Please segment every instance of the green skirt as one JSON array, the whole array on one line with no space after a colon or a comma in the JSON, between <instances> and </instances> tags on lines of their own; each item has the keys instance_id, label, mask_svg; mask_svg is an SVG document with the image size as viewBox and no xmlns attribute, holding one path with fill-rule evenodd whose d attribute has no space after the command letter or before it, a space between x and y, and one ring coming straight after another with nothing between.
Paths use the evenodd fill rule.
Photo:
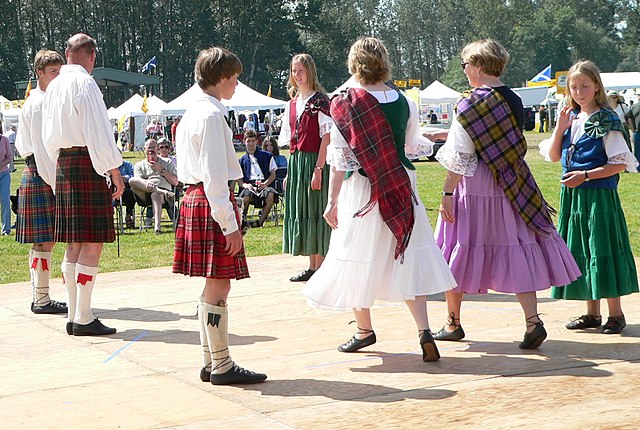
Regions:
<instances>
[{"instance_id":1,"label":"green skirt","mask_svg":"<svg viewBox=\"0 0 640 430\"><path fill-rule=\"evenodd\" d=\"M561 191L558 231L567 244L583 275L571 284L561 287L553 287L551 293L552 298L576 300L597 300L603 298L615 298L639 291L635 263L631 251L627 226L617 191L613 189L572 189L564 186Z\"/></svg>"},{"instance_id":2,"label":"green skirt","mask_svg":"<svg viewBox=\"0 0 640 430\"><path fill-rule=\"evenodd\" d=\"M317 254L326 256L328 250L331 231L323 216L328 200L329 167L325 166L323 170L322 189L318 191L311 190L311 180L316 163L318 154L307 152L296 151L291 156L289 160L285 198L283 252L295 255L312 255Z\"/></svg>"}]
</instances>

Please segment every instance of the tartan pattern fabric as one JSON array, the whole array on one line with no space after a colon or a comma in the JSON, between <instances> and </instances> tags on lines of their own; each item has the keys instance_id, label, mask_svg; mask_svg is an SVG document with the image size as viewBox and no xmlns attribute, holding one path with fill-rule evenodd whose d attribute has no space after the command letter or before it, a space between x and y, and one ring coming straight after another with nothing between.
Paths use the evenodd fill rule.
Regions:
<instances>
[{"instance_id":1,"label":"tartan pattern fabric","mask_svg":"<svg viewBox=\"0 0 640 430\"><path fill-rule=\"evenodd\" d=\"M74 147L69 149L62 149L58 158L55 191L55 214L54 241L65 243L106 243L115 241L115 234L111 194L105 178L95 172L88 151L87 147Z\"/></svg>"},{"instance_id":2,"label":"tartan pattern fabric","mask_svg":"<svg viewBox=\"0 0 640 430\"><path fill-rule=\"evenodd\" d=\"M554 211L545 200L524 158L527 150L527 145L524 135L517 125L516 119L507 102L499 92L487 87L480 87L461 97L456 105L457 119L471 137L478 155L487 166L495 179L527 225L542 234L549 234L555 229L550 215Z\"/></svg>"},{"instance_id":3,"label":"tartan pattern fabric","mask_svg":"<svg viewBox=\"0 0 640 430\"><path fill-rule=\"evenodd\" d=\"M231 256L225 253L226 240L218 223L212 218L210 206L201 183L194 186L189 186L182 201L176 234L173 268L173 273L179 273L194 277L203 277L219 279L241 279L249 277L249 273L244 248L235 256ZM229 199L234 206L238 225L241 223L240 216L233 193L230 192Z\"/></svg>"},{"instance_id":4,"label":"tartan pattern fabric","mask_svg":"<svg viewBox=\"0 0 640 430\"><path fill-rule=\"evenodd\" d=\"M18 197L18 205L16 227L16 241L20 243L41 243L53 241L54 233L55 198L52 189L41 177L38 172L33 156L28 156L25 161L25 167L21 178L21 182Z\"/></svg>"},{"instance_id":5,"label":"tartan pattern fabric","mask_svg":"<svg viewBox=\"0 0 640 430\"><path fill-rule=\"evenodd\" d=\"M391 128L376 98L363 89L350 88L346 91L334 96L331 102L331 115L339 131L351 148L371 183L371 197L368 203L353 216L364 216L378 203L380 215L397 240L394 258L402 257L408 244L414 224L414 211L413 204L415 200L408 175L399 158Z\"/></svg>"}]
</instances>

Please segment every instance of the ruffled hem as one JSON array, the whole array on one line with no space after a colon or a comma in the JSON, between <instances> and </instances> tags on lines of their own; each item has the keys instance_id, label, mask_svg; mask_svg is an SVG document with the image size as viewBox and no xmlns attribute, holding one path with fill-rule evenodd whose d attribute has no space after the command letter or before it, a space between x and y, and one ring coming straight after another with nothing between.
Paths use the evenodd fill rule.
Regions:
<instances>
[{"instance_id":1,"label":"ruffled hem","mask_svg":"<svg viewBox=\"0 0 640 430\"><path fill-rule=\"evenodd\" d=\"M396 240L380 216L377 205L363 217L353 218L353 214L369 201L371 183L364 177L356 173L343 183L338 204L338 229L333 231L328 255L318 272L309 280L302 290L310 305L320 308L339 310L353 308L370 308L375 300L394 301L411 300L418 296L435 294L455 287L455 281L439 249L435 243L425 209L420 200L415 207L415 222L409 245L405 251L403 262L393 259ZM415 172L408 171L412 186L415 191Z\"/></svg>"}]
</instances>

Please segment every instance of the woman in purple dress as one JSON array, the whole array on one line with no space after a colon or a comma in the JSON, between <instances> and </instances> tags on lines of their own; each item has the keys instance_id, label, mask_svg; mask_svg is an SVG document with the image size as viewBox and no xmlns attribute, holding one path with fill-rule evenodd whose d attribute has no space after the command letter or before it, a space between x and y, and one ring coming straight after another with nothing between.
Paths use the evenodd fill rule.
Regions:
<instances>
[{"instance_id":1,"label":"woman in purple dress","mask_svg":"<svg viewBox=\"0 0 640 430\"><path fill-rule=\"evenodd\" d=\"M465 335L460 322L460 309L464 294L484 294L489 289L505 293L515 293L524 311L526 330L523 341L518 346L523 349L536 349L548 336L538 315L536 291L547 289L552 285L565 285L581 275L569 250L556 231L551 219L550 211L524 159L527 146L523 133L524 113L521 99L500 81L500 77L509 59L509 54L498 42L488 39L470 43L462 51L462 67L473 90L463 95L456 106L456 112L445 144L435 156L448 171L445 182L436 231L436 239L459 286L446 294L449 317L447 325L433 337L440 340L461 340Z\"/></svg>"}]
</instances>

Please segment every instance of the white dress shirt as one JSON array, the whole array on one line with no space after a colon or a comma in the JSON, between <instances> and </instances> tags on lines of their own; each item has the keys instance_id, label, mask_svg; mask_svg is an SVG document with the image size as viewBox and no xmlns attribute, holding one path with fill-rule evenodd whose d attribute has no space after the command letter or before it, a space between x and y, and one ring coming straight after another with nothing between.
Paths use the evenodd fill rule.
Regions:
<instances>
[{"instance_id":1,"label":"white dress shirt","mask_svg":"<svg viewBox=\"0 0 640 430\"><path fill-rule=\"evenodd\" d=\"M185 184L196 184L202 182L206 196L210 205L212 218L220 225L224 235L228 235L238 230L238 226L233 205L229 199L228 181L242 178L243 176L233 144L233 134L226 121L228 113L227 109L219 100L202 92L186 111L179 124L176 131L176 153L179 181Z\"/></svg>"},{"instance_id":2,"label":"white dress shirt","mask_svg":"<svg viewBox=\"0 0 640 430\"><path fill-rule=\"evenodd\" d=\"M56 165L51 156L42 139L42 104L45 93L37 86L30 94L22 108L20 113L18 130L15 144L18 151L25 158L33 154L37 168L39 174L46 183L53 188L55 188L56 171Z\"/></svg>"},{"instance_id":3,"label":"white dress shirt","mask_svg":"<svg viewBox=\"0 0 640 430\"><path fill-rule=\"evenodd\" d=\"M105 175L109 170L116 169L122 164L123 159L115 144L112 128L100 90L94 79L81 65L62 65L60 75L51 82L47 88L42 106L42 138L56 163L60 148L87 147L89 152L94 170L101 175Z\"/></svg>"}]
</instances>

